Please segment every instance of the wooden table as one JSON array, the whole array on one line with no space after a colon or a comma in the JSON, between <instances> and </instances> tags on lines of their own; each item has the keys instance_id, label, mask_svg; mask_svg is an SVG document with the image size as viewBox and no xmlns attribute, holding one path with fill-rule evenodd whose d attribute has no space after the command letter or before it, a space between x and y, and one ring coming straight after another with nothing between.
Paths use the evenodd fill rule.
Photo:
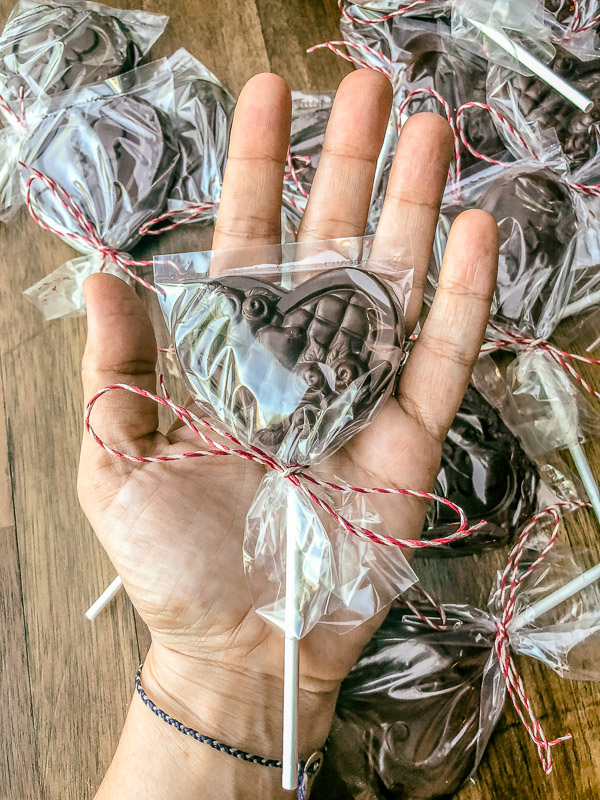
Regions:
<instances>
[{"instance_id":1,"label":"wooden table","mask_svg":"<svg viewBox=\"0 0 600 800\"><path fill-rule=\"evenodd\" d=\"M10 225L0 227L1 278L0 325L0 576L0 700L0 800L86 800L92 798L113 753L131 695L133 675L148 645L148 635L123 593L93 625L83 617L85 609L115 575L78 506L75 485L82 416L79 370L85 335L85 320L60 320L47 324L20 292L72 255L72 249L36 226L23 209ZM171 22L153 53L161 57L184 45L210 67L235 94L253 73L269 70L282 74L294 89L334 89L350 65L324 50L308 56L304 50L313 43L339 38L336 1L306 2L299 0L187 0L121 0L121 4L171 14ZM555 772L544 778L533 746L508 704L475 782L461 789L459 800L596 798L600 796L600 683L569 683L531 661L521 660L522 673L535 708L550 737L571 730L575 741L555 748ZM162 253L208 246L208 236L190 226L160 242ZM567 528L572 544L596 546L597 531L583 512ZM12 5L11 0L0 0L0 16L4 21ZM596 468L600 463L600 448L590 449Z\"/></svg>"}]
</instances>

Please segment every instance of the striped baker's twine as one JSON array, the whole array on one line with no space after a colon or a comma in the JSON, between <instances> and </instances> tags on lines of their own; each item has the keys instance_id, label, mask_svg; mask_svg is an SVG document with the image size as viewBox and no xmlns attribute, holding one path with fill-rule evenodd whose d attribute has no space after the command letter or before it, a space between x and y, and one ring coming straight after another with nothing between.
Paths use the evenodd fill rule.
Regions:
<instances>
[{"instance_id":1,"label":"striped baker's twine","mask_svg":"<svg viewBox=\"0 0 600 800\"><path fill-rule=\"evenodd\" d=\"M586 23L583 23L583 17L580 0L573 0L574 13L571 28L571 34L580 33L594 28L600 21L600 14L598 14Z\"/></svg>"},{"instance_id":2,"label":"striped baker's twine","mask_svg":"<svg viewBox=\"0 0 600 800\"><path fill-rule=\"evenodd\" d=\"M468 140L464 128L463 114L468 108L478 108L487 112L519 142L535 161L539 161L539 157L516 128L501 114L487 104L479 102L466 102L458 108L456 114L456 127L463 146L475 157L481 160L492 164L510 167L511 162L503 162L481 153L474 148ZM569 186L576 191L591 196L600 197L600 184L583 184L576 182L568 182Z\"/></svg>"},{"instance_id":3,"label":"striped baker's twine","mask_svg":"<svg viewBox=\"0 0 600 800\"><path fill-rule=\"evenodd\" d=\"M218 208L218 203L210 201L188 206L184 208L170 210L143 224L139 229L140 235L157 235L194 221L199 217L205 216L207 211L213 211Z\"/></svg>"},{"instance_id":4,"label":"striped baker's twine","mask_svg":"<svg viewBox=\"0 0 600 800\"><path fill-rule=\"evenodd\" d=\"M385 75L391 81L393 76L394 65L390 58L385 55L381 52L367 45L360 43L348 42L341 40L335 40L321 43L314 45L306 50L307 53L311 53L319 49L327 49L349 62L361 67L371 69L379 72ZM371 64L340 49L342 47L356 49L374 56L381 62L383 66L379 66L376 64Z\"/></svg>"},{"instance_id":5,"label":"striped baker's twine","mask_svg":"<svg viewBox=\"0 0 600 800\"><path fill-rule=\"evenodd\" d=\"M510 646L510 624L514 617L518 592L523 582L543 561L555 543L559 530L561 515L564 510L572 511L577 508L588 507L588 503L578 502L558 503L543 510L534 515L521 534L515 546L509 555L506 567L502 575L500 586L501 618L496 622L497 632L494 645L506 686L518 716L535 745L546 775L552 772L551 748L558 743L573 738L570 733L550 741L546 737L526 694L523 683L512 657ZM525 571L519 574L519 566L528 537L539 521L545 517L550 517L554 523L552 532L546 545L540 554Z\"/></svg>"},{"instance_id":6,"label":"striped baker's twine","mask_svg":"<svg viewBox=\"0 0 600 800\"><path fill-rule=\"evenodd\" d=\"M551 773L552 767L551 748L558 743L573 738L570 733L551 741L547 739L528 698L523 683L513 659L510 647L510 626L515 614L515 608L520 588L525 579L542 563L554 545L559 532L561 516L567 511L573 511L579 508L590 507L589 503L578 501L560 502L535 513L526 525L508 556L507 564L501 576L500 589L501 616L496 621L496 634L493 646L499 661L500 670L508 692L518 716L535 745L546 775ZM528 538L541 520L549 517L553 522L553 528L548 541L539 555L521 574L519 568ZM416 586L410 589L419 591L428 601L440 620L428 616L402 597L397 599L399 603L407 607L423 621L436 631L447 631L447 619L443 605L438 602L420 587Z\"/></svg>"},{"instance_id":7,"label":"striped baker's twine","mask_svg":"<svg viewBox=\"0 0 600 800\"><path fill-rule=\"evenodd\" d=\"M33 173L26 181L25 201L30 214L36 223L43 229L71 242L85 246L97 251L102 257L110 260L131 278L149 290L157 294L164 294L163 290L156 287L146 281L130 268L152 266L153 262L148 260L142 261L132 259L127 255L105 245L92 222L87 219L77 204L64 189L57 184L54 180L22 162L18 162L20 166ZM80 229L78 233L63 230L41 220L36 212L31 196L31 186L37 180L43 182L63 208L72 218ZM100 272L105 267L103 263Z\"/></svg>"},{"instance_id":8,"label":"striped baker's twine","mask_svg":"<svg viewBox=\"0 0 600 800\"><path fill-rule=\"evenodd\" d=\"M564 351L544 339L537 339L522 333L517 333L502 327L489 320L488 326L499 338L486 338L481 349L482 354L492 350L508 348L517 349L537 349L546 353L589 393L596 399L600 399L600 392L593 388L572 365L570 361L577 361L600 367L600 360L577 354Z\"/></svg>"},{"instance_id":9,"label":"striped baker's twine","mask_svg":"<svg viewBox=\"0 0 600 800\"><path fill-rule=\"evenodd\" d=\"M27 133L28 131L26 123L26 118L24 98L24 88L22 85L19 90L19 101L20 113L16 113L0 92L0 112L13 124L20 128L23 133Z\"/></svg>"},{"instance_id":10,"label":"striped baker's twine","mask_svg":"<svg viewBox=\"0 0 600 800\"><path fill-rule=\"evenodd\" d=\"M163 398L138 387L126 384L110 384L95 394L87 404L84 421L85 428L94 441L108 453L118 458L134 463L163 463L190 458L199 458L234 455L278 472L318 507L338 522L348 532L378 544L414 549L444 546L479 531L485 523L482 521L470 527L464 511L449 499L427 492L402 488L359 487L325 481L310 475L299 465L283 465L270 455L253 445L243 443L233 435L217 427L206 419L200 418L189 410L174 403L165 391ZM170 409L209 449L169 455L144 457L118 451L103 441L94 431L90 422L91 411L100 397L113 390L124 390L138 395ZM458 528L449 536L428 540L401 539L378 533L352 522L337 512L333 507L310 490L307 484L343 492L354 492L360 494L404 495L441 503L452 509L460 519ZM200 428L227 439L234 447L218 443L202 432Z\"/></svg>"}]
</instances>

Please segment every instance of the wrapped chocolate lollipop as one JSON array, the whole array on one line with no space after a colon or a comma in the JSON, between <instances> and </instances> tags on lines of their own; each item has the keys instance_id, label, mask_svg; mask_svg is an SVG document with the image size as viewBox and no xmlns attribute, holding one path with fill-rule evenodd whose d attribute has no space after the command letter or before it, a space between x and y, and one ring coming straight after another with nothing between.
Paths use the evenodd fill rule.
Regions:
<instances>
[{"instance_id":1,"label":"wrapped chocolate lollipop","mask_svg":"<svg viewBox=\"0 0 600 800\"><path fill-rule=\"evenodd\" d=\"M155 258L155 280L181 372L194 400L204 412L220 423L237 444L250 449L268 468L247 516L243 555L250 592L257 612L286 637L285 660L283 773L285 788L295 788L297 758L294 749L297 702L298 643L320 620L350 628L381 610L414 581L414 574L396 547L380 547L386 536L375 533L375 541L351 535L369 522L371 534L384 524L360 499L345 498L342 511L335 511L335 501L311 482L311 493L306 490L302 472L338 449L371 421L392 391L403 356L404 310L410 292L411 272L368 258L371 240L344 240L314 243L308 248L297 245ZM326 502L334 515L320 512Z\"/></svg>"},{"instance_id":2,"label":"wrapped chocolate lollipop","mask_svg":"<svg viewBox=\"0 0 600 800\"><path fill-rule=\"evenodd\" d=\"M14 114L21 113L21 100L26 104L41 93L51 95L75 89L85 84L97 83L134 68L162 33L167 23L167 16L146 12L111 8L100 3L76 0L65 3L60 0L20 0L14 8L0 36L0 94ZM2 108L5 118L10 121L12 115Z\"/></svg>"},{"instance_id":3,"label":"wrapped chocolate lollipop","mask_svg":"<svg viewBox=\"0 0 600 800\"><path fill-rule=\"evenodd\" d=\"M557 137L571 169L579 168L595 156L598 151L600 124L600 87L597 77L600 66L600 59L579 60L561 47L557 47L555 56L550 65L553 71L566 79L577 89L591 99L593 105L589 111L581 111L546 84L534 76L525 76L495 65L490 71L487 80L488 104L524 134L531 128L551 133ZM537 156L542 156L544 152L538 152Z\"/></svg>"},{"instance_id":4,"label":"wrapped chocolate lollipop","mask_svg":"<svg viewBox=\"0 0 600 800\"><path fill-rule=\"evenodd\" d=\"M540 480L535 464L524 452L518 440L504 423L498 413L473 386L469 386L443 446L441 466L434 493L449 499L463 509L468 518L474 522L486 520L486 526L466 539L425 553L429 556L450 556L476 552L510 542L535 511ZM445 506L430 506L422 538L439 538L454 527L455 520Z\"/></svg>"},{"instance_id":5,"label":"wrapped chocolate lollipop","mask_svg":"<svg viewBox=\"0 0 600 800\"><path fill-rule=\"evenodd\" d=\"M487 60L465 49L452 35L449 18L428 16L429 6L421 8L421 17L396 16L375 24L361 24L342 17L341 27L345 41L367 47L356 52L371 66L381 66L375 54L380 53L390 60L396 108L401 111L401 120L420 111L431 111L452 118L459 107L468 102L485 102L486 90ZM467 133L475 148L500 160L512 160L513 156L508 152L491 116L474 112L465 117L464 124L468 129ZM463 174L485 166L465 149L461 154Z\"/></svg>"},{"instance_id":6,"label":"wrapped chocolate lollipop","mask_svg":"<svg viewBox=\"0 0 600 800\"><path fill-rule=\"evenodd\" d=\"M219 81L217 77L185 49L181 48L169 58L169 63L173 71L175 92L171 117L180 155L168 197L168 210L163 225L159 223L150 232L156 232L182 217L200 221L214 221L220 198L235 100Z\"/></svg>"},{"instance_id":7,"label":"wrapped chocolate lollipop","mask_svg":"<svg viewBox=\"0 0 600 800\"><path fill-rule=\"evenodd\" d=\"M436 286L448 230L455 218L463 209L475 207L488 211L498 221L500 237L500 256L495 303L492 308L492 319L501 326L507 326L536 337L547 337L558 324L562 308L568 304L573 285L574 270L588 267L587 261L581 262L580 238L585 237L589 216L580 197L557 170L539 166L534 163L511 166L493 166L461 186L461 204L456 204L451 196L443 203L429 279Z\"/></svg>"},{"instance_id":8,"label":"wrapped chocolate lollipop","mask_svg":"<svg viewBox=\"0 0 600 800\"><path fill-rule=\"evenodd\" d=\"M558 530L559 508L538 515L538 520L549 516L555 524L549 539L536 533L536 521L530 524L509 556L507 568L498 574L486 611L470 605L434 604L420 600L406 608L394 607L342 685L330 739L326 768L334 770L350 797L365 800L426 800L451 797L476 769L501 714L508 690L519 716L535 744L547 774L552 768L551 747L562 739L548 741L528 701L513 661L513 652L533 656L566 679L600 680L596 654L600 629L600 594L595 584L600 578L600 565L583 572L570 552L552 543ZM552 721L552 729L560 728L560 721Z\"/></svg>"},{"instance_id":9,"label":"wrapped chocolate lollipop","mask_svg":"<svg viewBox=\"0 0 600 800\"><path fill-rule=\"evenodd\" d=\"M27 290L25 294L49 319L84 313L82 283L90 273L108 269L121 276L142 279L134 272L139 265L127 253L140 237L139 227L163 212L174 177L179 155L169 115L173 100L173 78L168 62L162 61L139 68L118 79L82 89L72 99L61 95L19 149L22 192L33 218L44 228L57 234L85 255L67 263Z\"/></svg>"}]
</instances>

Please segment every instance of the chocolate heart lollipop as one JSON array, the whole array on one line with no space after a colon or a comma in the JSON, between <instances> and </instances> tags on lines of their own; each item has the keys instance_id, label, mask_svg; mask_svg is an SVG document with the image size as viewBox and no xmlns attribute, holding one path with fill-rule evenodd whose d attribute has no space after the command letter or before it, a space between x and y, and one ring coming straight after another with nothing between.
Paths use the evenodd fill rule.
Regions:
<instances>
[{"instance_id":1,"label":"chocolate heart lollipop","mask_svg":"<svg viewBox=\"0 0 600 800\"><path fill-rule=\"evenodd\" d=\"M52 5L48 4L28 9L12 17L0 37L0 75L11 96L16 97L21 87L29 95L31 81L48 95L64 91L78 85L99 82L135 66L141 55L131 36L117 17L84 7L76 8L65 5Z\"/></svg>"},{"instance_id":2,"label":"chocolate heart lollipop","mask_svg":"<svg viewBox=\"0 0 600 800\"><path fill-rule=\"evenodd\" d=\"M82 107L70 106L46 117L25 142L21 151L21 159L29 169L23 170L23 181L28 180L33 168L56 182L78 206L84 215L94 226L104 245L119 251L126 250L138 240L140 226L160 213L164 206L178 156L169 118L166 114L144 99L131 95L96 98ZM79 221L66 212L62 202L39 180L32 185L31 198L39 218L53 226L59 225L68 233L81 233Z\"/></svg>"},{"instance_id":3,"label":"chocolate heart lollipop","mask_svg":"<svg viewBox=\"0 0 600 800\"><path fill-rule=\"evenodd\" d=\"M184 320L175 327L174 336L179 361L197 401L215 413L233 432L247 442L269 451L286 463L305 463L349 439L372 413L391 389L400 362L405 323L398 300L385 283L370 273L354 267L325 271L289 291L246 275L232 275L203 283L185 310Z\"/></svg>"}]
</instances>

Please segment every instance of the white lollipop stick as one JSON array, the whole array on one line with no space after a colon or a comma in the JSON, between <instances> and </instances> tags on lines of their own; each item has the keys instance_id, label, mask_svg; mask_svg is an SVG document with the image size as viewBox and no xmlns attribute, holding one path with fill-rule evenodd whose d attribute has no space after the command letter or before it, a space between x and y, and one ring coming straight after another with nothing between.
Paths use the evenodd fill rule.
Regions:
<instances>
[{"instance_id":1,"label":"white lollipop stick","mask_svg":"<svg viewBox=\"0 0 600 800\"><path fill-rule=\"evenodd\" d=\"M510 626L511 630L516 630L533 621L538 617L564 602L572 596L594 583L600 580L600 563L593 567L566 584L562 586L528 607L514 618Z\"/></svg>"},{"instance_id":2,"label":"white lollipop stick","mask_svg":"<svg viewBox=\"0 0 600 800\"><path fill-rule=\"evenodd\" d=\"M560 433L565 447L568 447L593 509L600 524L600 495L597 484L579 440L578 412L576 400L572 393L568 378L543 354L537 354L536 363L537 375L551 405L555 430Z\"/></svg>"},{"instance_id":3,"label":"white lollipop stick","mask_svg":"<svg viewBox=\"0 0 600 800\"><path fill-rule=\"evenodd\" d=\"M598 290L585 297L573 302L564 307L559 316L561 320L570 316L577 314L593 305L600 304L600 290Z\"/></svg>"},{"instance_id":4,"label":"white lollipop stick","mask_svg":"<svg viewBox=\"0 0 600 800\"><path fill-rule=\"evenodd\" d=\"M522 47L510 39L503 31L469 18L468 21L484 33L487 37L512 56L519 62L583 112L588 112L593 106L593 101L577 90Z\"/></svg>"},{"instance_id":5,"label":"white lollipop stick","mask_svg":"<svg viewBox=\"0 0 600 800\"><path fill-rule=\"evenodd\" d=\"M290 486L288 490L286 529L286 584L285 609L284 691L282 761L282 787L287 790L297 789L298 771L298 706L299 684L299 642L302 631L302 618L299 607L299 600L301 592L302 554L298 546L298 525L299 519L297 490Z\"/></svg>"},{"instance_id":6,"label":"white lollipop stick","mask_svg":"<svg viewBox=\"0 0 600 800\"><path fill-rule=\"evenodd\" d=\"M95 619L98 615L118 592L122 587L122 580L118 575L113 581L94 603L90 607L85 613L86 618L91 621Z\"/></svg>"}]
</instances>

